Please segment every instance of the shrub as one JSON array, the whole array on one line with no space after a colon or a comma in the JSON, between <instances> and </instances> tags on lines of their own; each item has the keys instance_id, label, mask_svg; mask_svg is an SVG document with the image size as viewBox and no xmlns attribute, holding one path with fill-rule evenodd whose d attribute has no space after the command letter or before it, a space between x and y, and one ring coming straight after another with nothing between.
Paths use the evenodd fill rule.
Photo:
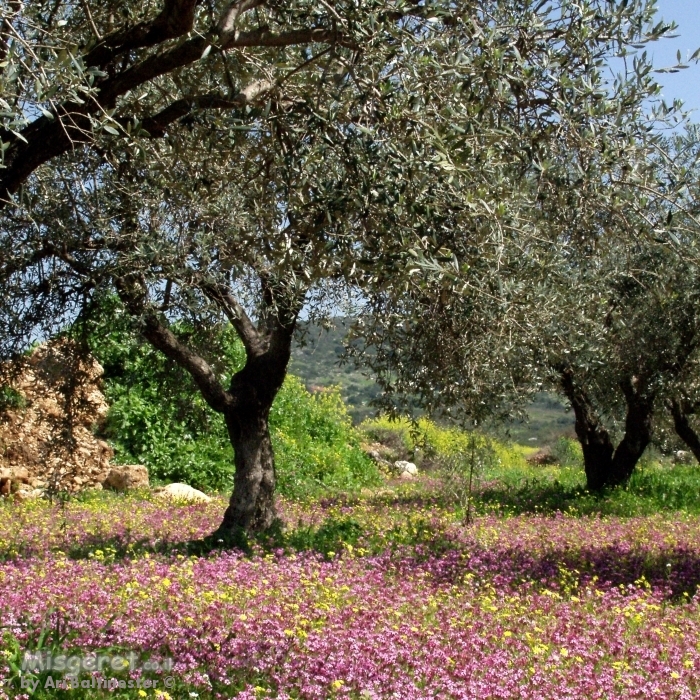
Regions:
<instances>
[{"instance_id":1,"label":"shrub","mask_svg":"<svg viewBox=\"0 0 700 700\"><path fill-rule=\"evenodd\" d=\"M301 496L327 489L349 490L378 483L380 479L376 466L360 449L360 437L358 431L354 428L337 386L311 395L305 388L300 379L289 374L272 407L270 422L275 452L279 490L289 496Z\"/></svg>"},{"instance_id":2,"label":"shrub","mask_svg":"<svg viewBox=\"0 0 700 700\"><path fill-rule=\"evenodd\" d=\"M583 457L581 443L577 440L561 436L555 444L552 450L552 454L556 457L558 463L563 467L583 468Z\"/></svg>"},{"instance_id":3,"label":"shrub","mask_svg":"<svg viewBox=\"0 0 700 700\"><path fill-rule=\"evenodd\" d=\"M9 386L4 385L0 387L0 414L9 411L19 410L25 408L27 404L26 400L21 393Z\"/></svg>"},{"instance_id":4,"label":"shrub","mask_svg":"<svg viewBox=\"0 0 700 700\"><path fill-rule=\"evenodd\" d=\"M145 464L154 480L163 482L182 481L202 489L229 490L233 477L233 453L222 417L211 410L184 371L149 345L141 342L116 307L112 309L113 322L93 329L91 344L97 358L105 368L105 392L110 408L104 432L113 445L117 462ZM361 452L359 437L336 388L311 395L297 377L288 376L272 408L270 426L276 461L280 493L290 496L299 496L327 489L352 489L376 483L380 477L373 462ZM189 334L190 340L207 348L207 358L214 368L242 367L245 356L240 342L229 328L217 328L206 334L183 325L177 331Z\"/></svg>"}]
</instances>

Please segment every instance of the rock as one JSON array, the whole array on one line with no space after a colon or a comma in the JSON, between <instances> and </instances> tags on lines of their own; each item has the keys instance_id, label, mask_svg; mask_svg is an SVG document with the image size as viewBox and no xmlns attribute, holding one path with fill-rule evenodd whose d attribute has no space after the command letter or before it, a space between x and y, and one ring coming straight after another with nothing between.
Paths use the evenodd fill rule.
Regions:
<instances>
[{"instance_id":1,"label":"rock","mask_svg":"<svg viewBox=\"0 0 700 700\"><path fill-rule=\"evenodd\" d=\"M554 465L558 463L557 458L546 449L543 449L527 457L526 460L529 464L540 466Z\"/></svg>"},{"instance_id":2,"label":"rock","mask_svg":"<svg viewBox=\"0 0 700 700\"><path fill-rule=\"evenodd\" d=\"M12 475L11 469L7 468L0 468L0 482L11 479Z\"/></svg>"},{"instance_id":3,"label":"rock","mask_svg":"<svg viewBox=\"0 0 700 700\"><path fill-rule=\"evenodd\" d=\"M30 483L30 477L29 473L27 469L23 467L13 467L11 471L11 480L26 484Z\"/></svg>"},{"instance_id":4,"label":"rock","mask_svg":"<svg viewBox=\"0 0 700 700\"><path fill-rule=\"evenodd\" d=\"M403 471L399 476L400 479L405 480L411 480L415 479L415 475L408 471Z\"/></svg>"},{"instance_id":5,"label":"rock","mask_svg":"<svg viewBox=\"0 0 700 700\"><path fill-rule=\"evenodd\" d=\"M41 489L33 489L29 490L25 489L22 489L14 493L14 499L19 502L24 502L28 500L33 500L41 498L44 496L44 491Z\"/></svg>"},{"instance_id":6,"label":"rock","mask_svg":"<svg viewBox=\"0 0 700 700\"><path fill-rule=\"evenodd\" d=\"M0 489L15 491L22 483L36 486L35 481L51 482L53 488L64 490L90 488L96 481L90 469L96 468L107 477L113 452L109 444L95 436L94 428L101 426L108 410L106 400L100 390L100 378L104 371L92 357L79 355L77 346L64 339L58 339L36 348L33 353L0 363L0 384L8 387L19 396L17 406L4 408L0 428L0 444L2 448L0 467ZM69 385L74 392L70 426L64 423L66 390ZM70 428L70 440L56 440L57 433ZM12 475L5 474L3 468L12 468ZM3 485L6 479L13 481L9 487ZM75 482L74 477L82 477L82 484Z\"/></svg>"},{"instance_id":7,"label":"rock","mask_svg":"<svg viewBox=\"0 0 700 700\"><path fill-rule=\"evenodd\" d=\"M396 461L394 464L394 468L398 471L401 476L406 473L412 477L417 475L418 471L417 467L414 463L406 461Z\"/></svg>"},{"instance_id":8,"label":"rock","mask_svg":"<svg viewBox=\"0 0 700 700\"><path fill-rule=\"evenodd\" d=\"M674 453L674 462L683 464L687 464L691 463L692 459L692 454L688 451L683 450L679 450Z\"/></svg>"},{"instance_id":9,"label":"rock","mask_svg":"<svg viewBox=\"0 0 700 700\"><path fill-rule=\"evenodd\" d=\"M212 500L210 496L184 483L172 483L155 491L156 495L160 498L167 498L178 501L197 502L208 502Z\"/></svg>"},{"instance_id":10,"label":"rock","mask_svg":"<svg viewBox=\"0 0 700 700\"><path fill-rule=\"evenodd\" d=\"M125 491L140 488L147 488L149 485L149 480L147 468L143 465L119 465L111 468L106 478L103 482L103 486L117 491Z\"/></svg>"},{"instance_id":11,"label":"rock","mask_svg":"<svg viewBox=\"0 0 700 700\"><path fill-rule=\"evenodd\" d=\"M369 444L361 444L361 448L364 453L380 465L390 467L394 460L396 460L398 456L394 450L380 443L376 442Z\"/></svg>"}]
</instances>

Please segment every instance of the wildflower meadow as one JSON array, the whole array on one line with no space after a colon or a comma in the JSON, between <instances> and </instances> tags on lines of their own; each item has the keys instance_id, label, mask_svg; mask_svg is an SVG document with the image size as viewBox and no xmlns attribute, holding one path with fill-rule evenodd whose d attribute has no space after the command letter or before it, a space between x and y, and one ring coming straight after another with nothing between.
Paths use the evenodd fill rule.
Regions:
<instances>
[{"instance_id":1,"label":"wildflower meadow","mask_svg":"<svg viewBox=\"0 0 700 700\"><path fill-rule=\"evenodd\" d=\"M223 498L195 505L160 502L149 495L92 495L61 503L4 504L0 521L0 621L3 637L0 671L3 698L55 697L256 698L463 698L601 698L697 698L700 691L700 621L696 588L700 575L700 520L680 510L645 516L582 515L578 513L502 511L485 504L468 525L445 501L431 478L408 484L394 484L352 495L279 504L284 525L278 532L235 551L204 547L202 538L213 530L225 505ZM27 653L137 653L141 659L172 660L171 670L152 672L137 668L92 672L93 677L113 675L124 681L122 689L47 689L48 670L21 668ZM20 688L22 678L38 681L35 691ZM155 683L148 688L134 682L147 676Z\"/></svg>"}]
</instances>

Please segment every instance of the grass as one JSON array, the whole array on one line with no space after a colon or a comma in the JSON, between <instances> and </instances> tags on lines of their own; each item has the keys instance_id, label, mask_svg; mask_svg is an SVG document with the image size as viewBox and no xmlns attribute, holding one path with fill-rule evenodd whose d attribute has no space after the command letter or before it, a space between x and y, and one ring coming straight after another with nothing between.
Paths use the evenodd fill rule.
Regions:
<instances>
[{"instance_id":1,"label":"grass","mask_svg":"<svg viewBox=\"0 0 700 700\"><path fill-rule=\"evenodd\" d=\"M638 468L626 486L596 494L589 492L585 486L585 477L582 468L553 466L541 467L526 465L519 468L493 469L482 474L482 485L475 495L474 503L479 512L499 511L512 514L569 512L584 515L596 514L634 517L663 512L682 512L695 515L700 514L700 467L681 465L671 466L656 462Z\"/></svg>"}]
</instances>

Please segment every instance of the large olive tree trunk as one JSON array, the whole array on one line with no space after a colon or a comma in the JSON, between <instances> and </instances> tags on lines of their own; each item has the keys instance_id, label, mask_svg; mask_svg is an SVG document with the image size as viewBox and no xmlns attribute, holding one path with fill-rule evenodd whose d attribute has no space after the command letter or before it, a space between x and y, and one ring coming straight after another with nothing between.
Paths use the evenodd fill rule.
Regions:
<instances>
[{"instance_id":1,"label":"large olive tree trunk","mask_svg":"<svg viewBox=\"0 0 700 700\"><path fill-rule=\"evenodd\" d=\"M246 531L263 531L269 529L276 519L274 496L276 483L274 457L268 425L269 410L257 408L247 414L241 411L232 411L225 416L230 439L234 450L235 473L234 478L234 488L219 531L227 533L239 530Z\"/></svg>"},{"instance_id":2,"label":"large olive tree trunk","mask_svg":"<svg viewBox=\"0 0 700 700\"><path fill-rule=\"evenodd\" d=\"M217 534L232 534L237 531L256 532L267 530L276 520L274 496L275 490L275 463L268 422L271 406L283 382L290 357L293 327L284 326L279 320L275 320L275 328L267 348L259 354L249 351L246 366L233 377L229 391L234 400L224 414L229 436L234 452L235 472L233 493Z\"/></svg>"},{"instance_id":3,"label":"large olive tree trunk","mask_svg":"<svg viewBox=\"0 0 700 700\"><path fill-rule=\"evenodd\" d=\"M587 485L590 491L600 491L607 487L622 485L628 481L652 437L653 399L642 392L633 378L625 380L621 386L627 405L624 436L616 449L608 431L599 418L585 390L576 384L572 371L568 369L561 373L562 387L573 408L575 416L575 430L582 448Z\"/></svg>"}]
</instances>

